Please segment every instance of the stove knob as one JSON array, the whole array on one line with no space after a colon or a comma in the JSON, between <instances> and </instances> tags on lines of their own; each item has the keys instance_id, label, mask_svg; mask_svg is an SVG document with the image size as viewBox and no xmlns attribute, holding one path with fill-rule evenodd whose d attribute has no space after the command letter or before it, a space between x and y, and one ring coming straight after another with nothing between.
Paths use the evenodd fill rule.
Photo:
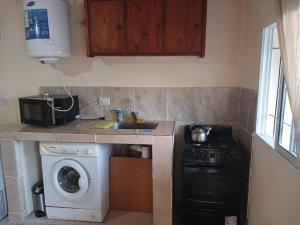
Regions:
<instances>
[{"instance_id":1,"label":"stove knob","mask_svg":"<svg viewBox=\"0 0 300 225\"><path fill-rule=\"evenodd\" d=\"M193 159L196 160L197 160L197 153L193 153Z\"/></svg>"},{"instance_id":2,"label":"stove knob","mask_svg":"<svg viewBox=\"0 0 300 225\"><path fill-rule=\"evenodd\" d=\"M201 160L203 160L203 153L199 153L198 155L198 159Z\"/></svg>"},{"instance_id":3,"label":"stove knob","mask_svg":"<svg viewBox=\"0 0 300 225\"><path fill-rule=\"evenodd\" d=\"M222 152L220 155L222 160L223 159L225 158L225 153Z\"/></svg>"},{"instance_id":4,"label":"stove knob","mask_svg":"<svg viewBox=\"0 0 300 225\"><path fill-rule=\"evenodd\" d=\"M206 155L203 151L201 154L200 152L200 159L204 161L205 159L206 161Z\"/></svg>"}]
</instances>

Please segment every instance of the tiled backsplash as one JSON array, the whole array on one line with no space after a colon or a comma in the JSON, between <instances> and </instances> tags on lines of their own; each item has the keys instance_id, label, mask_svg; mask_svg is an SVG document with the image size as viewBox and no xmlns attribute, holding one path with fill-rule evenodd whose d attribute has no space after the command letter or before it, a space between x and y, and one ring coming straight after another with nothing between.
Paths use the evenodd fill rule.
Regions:
<instances>
[{"instance_id":1,"label":"tiled backsplash","mask_svg":"<svg viewBox=\"0 0 300 225\"><path fill-rule=\"evenodd\" d=\"M169 88L147 88L91 87L70 87L71 94L79 95L80 107L80 113L83 118L96 118L102 116L102 112L106 118L110 119L115 116L114 109L121 107L131 107L134 111L138 113L139 117L149 120L164 120L187 121L195 121L209 123L238 122L240 98L240 88L234 87L219 88L213 87ZM58 94L65 94L63 87L41 87L41 93ZM107 97L111 98L111 105L102 107L98 105L98 101L99 97Z\"/></svg>"},{"instance_id":2,"label":"tiled backsplash","mask_svg":"<svg viewBox=\"0 0 300 225\"><path fill-rule=\"evenodd\" d=\"M257 103L257 91L252 89L249 89L241 88L240 103L240 107L239 111L240 111L238 119L239 125L240 125L238 139L247 150L251 150L252 137L252 133L255 132L256 119Z\"/></svg>"},{"instance_id":3,"label":"tiled backsplash","mask_svg":"<svg viewBox=\"0 0 300 225\"><path fill-rule=\"evenodd\" d=\"M246 149L250 150L251 146L251 135L255 128L256 109L257 97L257 91L255 90L236 87L182 87L162 88L152 87L154 88L142 87L131 88L127 87L71 87L70 90L72 95L79 95L80 111L82 118L90 119L97 118L104 116L108 119L116 118L114 110L119 107L126 108L128 107L137 112L138 116L147 120L167 120L178 121L178 127L183 124L195 122L212 123L223 123L233 125L235 132L238 130L236 136ZM61 87L41 87L41 93L58 94L65 94L65 90ZM111 106L98 106L99 97L109 97L111 100Z\"/></svg>"},{"instance_id":4,"label":"tiled backsplash","mask_svg":"<svg viewBox=\"0 0 300 225\"><path fill-rule=\"evenodd\" d=\"M207 123L216 122L218 123L223 122L236 122L238 117L238 109L240 92L240 88L211 88L207 87L203 88L172 88L168 89L168 105L169 119L173 120L184 121L198 121Z\"/></svg>"}]
</instances>

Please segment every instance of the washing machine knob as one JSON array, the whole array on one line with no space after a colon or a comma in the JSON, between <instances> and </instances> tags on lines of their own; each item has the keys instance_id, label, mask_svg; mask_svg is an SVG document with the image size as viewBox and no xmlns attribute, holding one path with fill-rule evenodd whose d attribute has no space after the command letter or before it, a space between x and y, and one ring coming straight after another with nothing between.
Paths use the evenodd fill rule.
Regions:
<instances>
[{"instance_id":1,"label":"washing machine knob","mask_svg":"<svg viewBox=\"0 0 300 225\"><path fill-rule=\"evenodd\" d=\"M93 150L91 149L86 149L85 152L86 155L93 155Z\"/></svg>"}]
</instances>

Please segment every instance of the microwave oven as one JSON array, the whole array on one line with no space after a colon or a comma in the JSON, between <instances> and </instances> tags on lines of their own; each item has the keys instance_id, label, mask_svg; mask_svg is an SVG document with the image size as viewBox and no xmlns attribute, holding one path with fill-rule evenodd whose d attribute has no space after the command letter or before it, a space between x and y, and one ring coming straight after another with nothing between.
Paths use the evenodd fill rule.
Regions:
<instances>
[{"instance_id":1,"label":"microwave oven","mask_svg":"<svg viewBox=\"0 0 300 225\"><path fill-rule=\"evenodd\" d=\"M75 120L79 118L79 101L77 95L73 96L74 102L72 108L70 108L72 104L72 97L65 95L40 95L36 96L25 97L19 98L19 103L20 111L21 123L26 124L48 127L46 126L62 125L70 122ZM67 109L69 111L63 111Z\"/></svg>"}]
</instances>

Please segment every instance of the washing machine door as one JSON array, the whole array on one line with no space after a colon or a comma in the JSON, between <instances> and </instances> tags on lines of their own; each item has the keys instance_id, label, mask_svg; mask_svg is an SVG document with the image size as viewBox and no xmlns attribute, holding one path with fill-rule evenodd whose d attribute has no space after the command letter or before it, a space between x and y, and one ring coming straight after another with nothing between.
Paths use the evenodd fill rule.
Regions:
<instances>
[{"instance_id":1,"label":"washing machine door","mask_svg":"<svg viewBox=\"0 0 300 225\"><path fill-rule=\"evenodd\" d=\"M90 180L89 176L86 171L79 163L74 160L69 159L65 159L56 163L52 169L52 173L53 183L57 192L64 197L64 199L72 201L73 200L79 200L83 198L87 192L90 184Z\"/></svg>"}]
</instances>

